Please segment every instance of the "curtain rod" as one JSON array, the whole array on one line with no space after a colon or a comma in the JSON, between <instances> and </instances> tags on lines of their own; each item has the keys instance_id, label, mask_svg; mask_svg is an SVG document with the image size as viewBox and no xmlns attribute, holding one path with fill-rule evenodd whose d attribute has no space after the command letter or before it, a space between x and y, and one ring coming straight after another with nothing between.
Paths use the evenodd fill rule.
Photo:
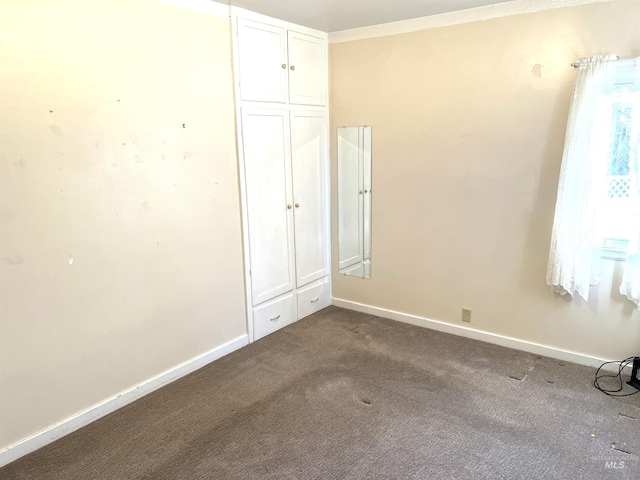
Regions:
<instances>
[{"instance_id":1,"label":"curtain rod","mask_svg":"<svg viewBox=\"0 0 640 480\"><path fill-rule=\"evenodd\" d=\"M610 60L608 61L625 62L637 62L640 58L640 57L635 57L637 58L616 59L614 60ZM578 62L575 62L570 64L570 66L574 68L578 68L582 63Z\"/></svg>"}]
</instances>

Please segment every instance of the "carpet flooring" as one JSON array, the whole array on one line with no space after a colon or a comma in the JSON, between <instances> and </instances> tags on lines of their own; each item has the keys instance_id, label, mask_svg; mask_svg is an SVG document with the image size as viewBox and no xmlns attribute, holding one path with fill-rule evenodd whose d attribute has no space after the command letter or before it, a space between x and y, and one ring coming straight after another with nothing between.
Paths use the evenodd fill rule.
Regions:
<instances>
[{"instance_id":1,"label":"carpet flooring","mask_svg":"<svg viewBox=\"0 0 640 480\"><path fill-rule=\"evenodd\" d=\"M0 479L170 479L174 480L223 479L552 479L640 479L640 394L618 400L602 394L593 387L593 369L332 307L328 308L203 368L1 469Z\"/></svg>"}]
</instances>

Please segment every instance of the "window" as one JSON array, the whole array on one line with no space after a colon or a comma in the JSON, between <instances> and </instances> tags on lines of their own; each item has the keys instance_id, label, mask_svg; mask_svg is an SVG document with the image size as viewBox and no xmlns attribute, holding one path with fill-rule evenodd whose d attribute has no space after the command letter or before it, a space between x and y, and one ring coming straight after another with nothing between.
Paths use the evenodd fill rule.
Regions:
<instances>
[{"instance_id":1,"label":"window","mask_svg":"<svg viewBox=\"0 0 640 480\"><path fill-rule=\"evenodd\" d=\"M618 259L626 259L623 277L619 289L620 293L640 307L640 120L640 59L618 61L616 56L593 56L576 61L577 77L568 121L561 167L547 272L547 282L554 292L579 296L588 302L590 285L598 283L600 275L600 259L603 255Z\"/></svg>"},{"instance_id":2,"label":"window","mask_svg":"<svg viewBox=\"0 0 640 480\"><path fill-rule=\"evenodd\" d=\"M601 247L603 258L625 260L631 231L632 205L633 195L632 170L632 121L634 114L640 116L640 112L634 112L634 104L638 105L640 94L640 84L634 76L634 69L622 62L618 62L612 96L611 129L612 134L611 143L611 151L608 164L607 181L607 194L602 214L601 236L604 240Z\"/></svg>"}]
</instances>

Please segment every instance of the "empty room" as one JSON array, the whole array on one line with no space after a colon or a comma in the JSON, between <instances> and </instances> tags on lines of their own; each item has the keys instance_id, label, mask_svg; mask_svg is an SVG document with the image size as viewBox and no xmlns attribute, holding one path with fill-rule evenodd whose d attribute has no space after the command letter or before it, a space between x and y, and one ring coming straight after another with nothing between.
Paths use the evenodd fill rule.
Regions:
<instances>
[{"instance_id":1,"label":"empty room","mask_svg":"<svg viewBox=\"0 0 640 480\"><path fill-rule=\"evenodd\" d=\"M639 479L640 470L640 0L3 0L0 4L0 472L1 480L80 479Z\"/></svg>"}]
</instances>

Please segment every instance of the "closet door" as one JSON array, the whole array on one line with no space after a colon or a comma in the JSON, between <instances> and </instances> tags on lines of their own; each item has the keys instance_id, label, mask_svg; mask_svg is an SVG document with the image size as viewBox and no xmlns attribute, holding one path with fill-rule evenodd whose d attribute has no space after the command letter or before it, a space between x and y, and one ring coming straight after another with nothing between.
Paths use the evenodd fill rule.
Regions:
<instances>
[{"instance_id":1,"label":"closet door","mask_svg":"<svg viewBox=\"0 0 640 480\"><path fill-rule=\"evenodd\" d=\"M259 101L285 103L287 99L287 75L288 71L287 58L286 32L283 28L238 18L238 33L239 79L241 100L248 101Z\"/></svg>"},{"instance_id":2,"label":"closet door","mask_svg":"<svg viewBox=\"0 0 640 480\"><path fill-rule=\"evenodd\" d=\"M294 104L326 106L326 73L327 69L326 52L326 40L296 32L288 31L289 83L289 101Z\"/></svg>"},{"instance_id":3,"label":"closet door","mask_svg":"<svg viewBox=\"0 0 640 480\"><path fill-rule=\"evenodd\" d=\"M295 286L293 212L291 182L288 111L284 109L258 109L242 108L242 135L244 159L249 238L251 282L253 306L292 290Z\"/></svg>"},{"instance_id":4,"label":"closet door","mask_svg":"<svg viewBox=\"0 0 640 480\"><path fill-rule=\"evenodd\" d=\"M291 135L294 201L296 269L296 280L299 287L329 274L328 254L329 234L327 218L328 211L327 184L327 121L325 112L313 111L291 111Z\"/></svg>"}]
</instances>

